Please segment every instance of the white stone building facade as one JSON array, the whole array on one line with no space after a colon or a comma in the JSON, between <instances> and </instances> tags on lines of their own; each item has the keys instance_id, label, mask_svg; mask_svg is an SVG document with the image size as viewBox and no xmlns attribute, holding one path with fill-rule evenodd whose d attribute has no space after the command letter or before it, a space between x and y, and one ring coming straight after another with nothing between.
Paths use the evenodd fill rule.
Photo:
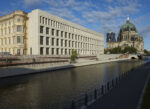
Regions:
<instances>
[{"instance_id":1,"label":"white stone building facade","mask_svg":"<svg viewBox=\"0 0 150 109\"><path fill-rule=\"evenodd\" d=\"M23 54L30 55L58 55L62 56L63 55L67 56L71 55L71 50L76 50L79 55L84 56L96 56L104 53L104 35L88 29L79 25L73 23L56 16L53 15L47 12L37 9L36 10L32 10L32 12L28 13L26 23L24 42L24 47L25 53Z\"/></svg>"}]
</instances>

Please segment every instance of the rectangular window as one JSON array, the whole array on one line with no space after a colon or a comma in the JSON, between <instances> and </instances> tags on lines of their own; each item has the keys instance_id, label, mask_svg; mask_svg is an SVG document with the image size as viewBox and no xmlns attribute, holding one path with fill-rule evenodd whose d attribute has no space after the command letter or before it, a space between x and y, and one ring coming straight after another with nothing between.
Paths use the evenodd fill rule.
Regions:
<instances>
[{"instance_id":1,"label":"rectangular window","mask_svg":"<svg viewBox=\"0 0 150 109\"><path fill-rule=\"evenodd\" d=\"M51 32L53 33L51 33L53 37L54 35L54 30L53 28Z\"/></svg>"},{"instance_id":2,"label":"rectangular window","mask_svg":"<svg viewBox=\"0 0 150 109\"><path fill-rule=\"evenodd\" d=\"M70 40L71 33L69 33L69 38Z\"/></svg>"},{"instance_id":3,"label":"rectangular window","mask_svg":"<svg viewBox=\"0 0 150 109\"><path fill-rule=\"evenodd\" d=\"M75 35L75 40L77 40L77 35Z\"/></svg>"},{"instance_id":4,"label":"rectangular window","mask_svg":"<svg viewBox=\"0 0 150 109\"><path fill-rule=\"evenodd\" d=\"M45 20L45 24L47 25L47 17Z\"/></svg>"},{"instance_id":5,"label":"rectangular window","mask_svg":"<svg viewBox=\"0 0 150 109\"><path fill-rule=\"evenodd\" d=\"M56 46L59 46L59 39L57 39L56 42Z\"/></svg>"},{"instance_id":6,"label":"rectangular window","mask_svg":"<svg viewBox=\"0 0 150 109\"><path fill-rule=\"evenodd\" d=\"M51 42L53 47L54 45L54 39L53 37L51 41L53 42Z\"/></svg>"},{"instance_id":7,"label":"rectangular window","mask_svg":"<svg viewBox=\"0 0 150 109\"><path fill-rule=\"evenodd\" d=\"M56 54L59 55L59 48L56 49Z\"/></svg>"},{"instance_id":8,"label":"rectangular window","mask_svg":"<svg viewBox=\"0 0 150 109\"><path fill-rule=\"evenodd\" d=\"M17 43L20 43L21 42L20 37L21 36L17 36Z\"/></svg>"},{"instance_id":9,"label":"rectangular window","mask_svg":"<svg viewBox=\"0 0 150 109\"><path fill-rule=\"evenodd\" d=\"M41 47L40 48L40 55L43 55L43 49L45 48Z\"/></svg>"},{"instance_id":10,"label":"rectangular window","mask_svg":"<svg viewBox=\"0 0 150 109\"><path fill-rule=\"evenodd\" d=\"M61 45L63 48L63 39L61 39Z\"/></svg>"},{"instance_id":11,"label":"rectangular window","mask_svg":"<svg viewBox=\"0 0 150 109\"><path fill-rule=\"evenodd\" d=\"M21 25L17 26L17 32L21 32L21 26L19 26Z\"/></svg>"},{"instance_id":12,"label":"rectangular window","mask_svg":"<svg viewBox=\"0 0 150 109\"><path fill-rule=\"evenodd\" d=\"M61 49L61 54L63 54L63 49Z\"/></svg>"},{"instance_id":13,"label":"rectangular window","mask_svg":"<svg viewBox=\"0 0 150 109\"><path fill-rule=\"evenodd\" d=\"M48 25L50 25L50 19L48 19Z\"/></svg>"},{"instance_id":14,"label":"rectangular window","mask_svg":"<svg viewBox=\"0 0 150 109\"><path fill-rule=\"evenodd\" d=\"M51 52L53 56L54 54L54 48L50 49L53 50Z\"/></svg>"},{"instance_id":15,"label":"rectangular window","mask_svg":"<svg viewBox=\"0 0 150 109\"><path fill-rule=\"evenodd\" d=\"M32 48L30 48L30 55L32 55Z\"/></svg>"},{"instance_id":16,"label":"rectangular window","mask_svg":"<svg viewBox=\"0 0 150 109\"><path fill-rule=\"evenodd\" d=\"M71 41L69 41L69 48L71 44Z\"/></svg>"},{"instance_id":17,"label":"rectangular window","mask_svg":"<svg viewBox=\"0 0 150 109\"><path fill-rule=\"evenodd\" d=\"M42 17L40 15L40 22L41 24Z\"/></svg>"},{"instance_id":18,"label":"rectangular window","mask_svg":"<svg viewBox=\"0 0 150 109\"><path fill-rule=\"evenodd\" d=\"M46 34L49 34L49 29L50 28L46 27Z\"/></svg>"},{"instance_id":19,"label":"rectangular window","mask_svg":"<svg viewBox=\"0 0 150 109\"><path fill-rule=\"evenodd\" d=\"M72 34L72 39L74 39L74 34Z\"/></svg>"},{"instance_id":20,"label":"rectangular window","mask_svg":"<svg viewBox=\"0 0 150 109\"><path fill-rule=\"evenodd\" d=\"M65 49L65 56L67 53L67 49Z\"/></svg>"},{"instance_id":21,"label":"rectangular window","mask_svg":"<svg viewBox=\"0 0 150 109\"><path fill-rule=\"evenodd\" d=\"M67 47L67 40L65 40L65 47Z\"/></svg>"},{"instance_id":22,"label":"rectangular window","mask_svg":"<svg viewBox=\"0 0 150 109\"><path fill-rule=\"evenodd\" d=\"M72 47L74 47L74 41L72 41Z\"/></svg>"},{"instance_id":23,"label":"rectangular window","mask_svg":"<svg viewBox=\"0 0 150 109\"><path fill-rule=\"evenodd\" d=\"M65 38L67 38L67 32L65 32Z\"/></svg>"},{"instance_id":24,"label":"rectangular window","mask_svg":"<svg viewBox=\"0 0 150 109\"><path fill-rule=\"evenodd\" d=\"M46 55L49 55L49 48L46 48Z\"/></svg>"},{"instance_id":25,"label":"rectangular window","mask_svg":"<svg viewBox=\"0 0 150 109\"><path fill-rule=\"evenodd\" d=\"M46 37L46 45L49 45L49 37Z\"/></svg>"},{"instance_id":26,"label":"rectangular window","mask_svg":"<svg viewBox=\"0 0 150 109\"><path fill-rule=\"evenodd\" d=\"M17 49L17 55L20 55L20 49Z\"/></svg>"},{"instance_id":27,"label":"rectangular window","mask_svg":"<svg viewBox=\"0 0 150 109\"><path fill-rule=\"evenodd\" d=\"M45 18L43 17L42 22L44 25L44 20Z\"/></svg>"},{"instance_id":28,"label":"rectangular window","mask_svg":"<svg viewBox=\"0 0 150 109\"><path fill-rule=\"evenodd\" d=\"M56 36L59 36L59 30L56 31Z\"/></svg>"},{"instance_id":29,"label":"rectangular window","mask_svg":"<svg viewBox=\"0 0 150 109\"><path fill-rule=\"evenodd\" d=\"M44 27L42 26L40 26L40 33L44 33L43 32Z\"/></svg>"},{"instance_id":30,"label":"rectangular window","mask_svg":"<svg viewBox=\"0 0 150 109\"><path fill-rule=\"evenodd\" d=\"M61 31L61 37L63 37L63 31Z\"/></svg>"},{"instance_id":31,"label":"rectangular window","mask_svg":"<svg viewBox=\"0 0 150 109\"><path fill-rule=\"evenodd\" d=\"M45 37L41 36L40 37L40 45L43 45L43 38Z\"/></svg>"}]
</instances>

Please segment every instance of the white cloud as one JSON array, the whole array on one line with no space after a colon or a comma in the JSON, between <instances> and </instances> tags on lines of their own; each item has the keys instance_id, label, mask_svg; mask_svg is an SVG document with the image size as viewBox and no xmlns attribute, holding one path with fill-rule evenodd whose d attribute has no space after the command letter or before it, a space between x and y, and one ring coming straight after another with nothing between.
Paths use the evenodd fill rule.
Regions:
<instances>
[{"instance_id":1,"label":"white cloud","mask_svg":"<svg viewBox=\"0 0 150 109\"><path fill-rule=\"evenodd\" d=\"M136 13L140 11L141 5L137 2L140 0L108 0L105 2L103 2L105 6L101 8L102 4L101 2L100 5L91 0L82 1L72 0L24 0L24 4L28 7L39 7L41 3L42 4L46 4L50 7L45 11L49 11L49 12L61 17L62 17L73 22L84 25L84 24L89 23L95 25L100 24L99 30L104 33L111 30L116 32L120 31L119 30L120 25L124 22L126 17Z\"/></svg>"},{"instance_id":2,"label":"white cloud","mask_svg":"<svg viewBox=\"0 0 150 109\"><path fill-rule=\"evenodd\" d=\"M73 22L81 25L84 24L84 21L83 21L73 14L74 13L66 8L61 8L61 11L60 9L52 8L48 10L50 11L49 12L60 17L67 19Z\"/></svg>"},{"instance_id":3,"label":"white cloud","mask_svg":"<svg viewBox=\"0 0 150 109\"><path fill-rule=\"evenodd\" d=\"M24 0L24 3L22 3L26 6L24 7L29 7L36 8L40 6L43 0Z\"/></svg>"}]
</instances>

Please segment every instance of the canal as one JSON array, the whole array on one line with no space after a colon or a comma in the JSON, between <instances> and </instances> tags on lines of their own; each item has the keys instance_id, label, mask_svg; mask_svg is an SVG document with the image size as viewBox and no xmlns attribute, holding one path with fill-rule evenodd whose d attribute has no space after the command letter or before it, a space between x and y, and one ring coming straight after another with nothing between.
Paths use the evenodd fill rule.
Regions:
<instances>
[{"instance_id":1,"label":"canal","mask_svg":"<svg viewBox=\"0 0 150 109\"><path fill-rule=\"evenodd\" d=\"M122 73L127 71L135 67L137 67L146 62L150 61L149 57L145 59L141 60L130 60L126 61L114 62L93 65L75 68L69 69L61 70L50 72L45 72L36 74L20 76L7 78L0 79L0 109L62 109L63 105L69 102L73 99L75 99L86 93L88 91L98 88L103 84L104 84L108 81L118 76Z\"/></svg>"}]
</instances>

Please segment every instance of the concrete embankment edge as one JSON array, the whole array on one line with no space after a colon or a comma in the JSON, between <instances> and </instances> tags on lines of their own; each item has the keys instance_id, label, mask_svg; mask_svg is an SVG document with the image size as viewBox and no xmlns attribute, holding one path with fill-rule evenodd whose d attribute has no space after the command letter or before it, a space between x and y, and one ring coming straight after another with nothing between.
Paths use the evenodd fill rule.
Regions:
<instances>
[{"instance_id":1,"label":"concrete embankment edge","mask_svg":"<svg viewBox=\"0 0 150 109\"><path fill-rule=\"evenodd\" d=\"M24 75L33 74L45 72L54 71L64 69L66 69L78 67L91 65L104 63L113 62L120 61L129 60L127 58L125 59L117 59L111 60L97 61L90 62L78 63L65 65L57 66L58 67L47 68L35 70L35 69L30 70L24 69L20 71L22 72L16 71L14 71L18 69L19 68L14 68L10 70L9 68L4 68L6 69L5 72L1 73L0 74L0 78L4 78L8 77L17 76Z\"/></svg>"},{"instance_id":2,"label":"concrete embankment edge","mask_svg":"<svg viewBox=\"0 0 150 109\"><path fill-rule=\"evenodd\" d=\"M147 87L150 76L150 71L145 82L145 84L141 94L137 108L137 109L141 109L141 104L142 106L143 98L146 90L146 86Z\"/></svg>"}]
</instances>

